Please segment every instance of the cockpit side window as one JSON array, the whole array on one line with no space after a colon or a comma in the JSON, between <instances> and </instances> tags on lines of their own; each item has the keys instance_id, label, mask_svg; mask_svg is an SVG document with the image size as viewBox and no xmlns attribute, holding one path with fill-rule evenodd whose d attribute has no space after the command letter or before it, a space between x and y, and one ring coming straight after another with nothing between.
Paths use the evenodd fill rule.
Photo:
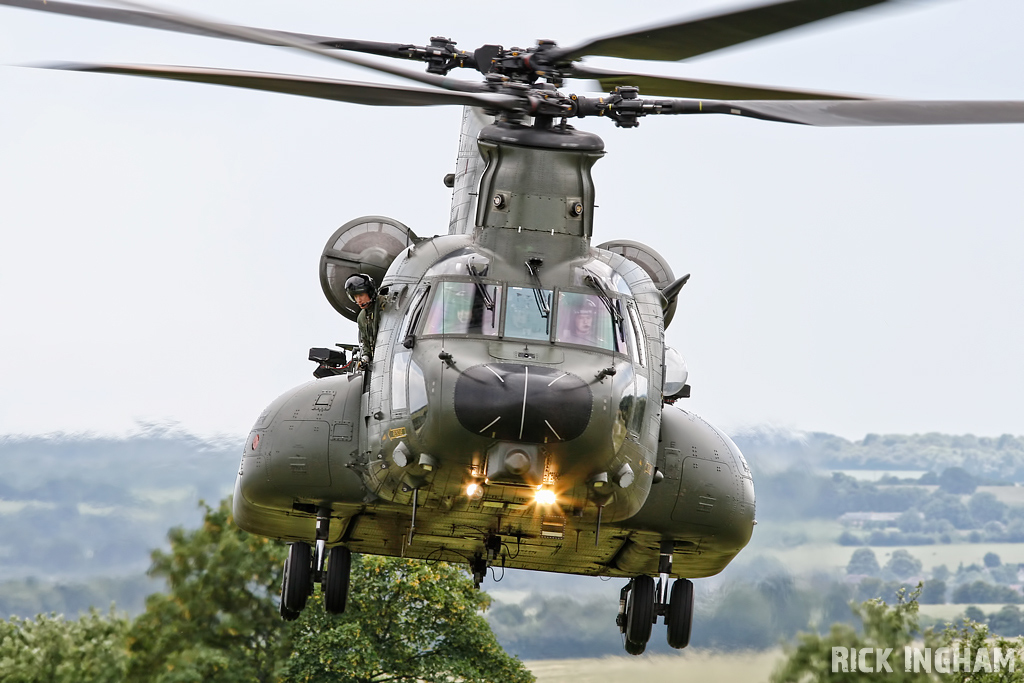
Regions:
<instances>
[{"instance_id":1,"label":"cockpit side window","mask_svg":"<svg viewBox=\"0 0 1024 683\"><path fill-rule=\"evenodd\" d=\"M635 344L638 363L643 367L647 367L647 341L636 309L631 303L627 306L628 310L630 325L632 332L632 340Z\"/></svg>"},{"instance_id":2,"label":"cockpit side window","mask_svg":"<svg viewBox=\"0 0 1024 683\"><path fill-rule=\"evenodd\" d=\"M422 286L417 290L407 311L398 338L409 349L414 342L411 336L422 313L423 303L429 290L429 286Z\"/></svg>"},{"instance_id":3,"label":"cockpit side window","mask_svg":"<svg viewBox=\"0 0 1024 683\"><path fill-rule=\"evenodd\" d=\"M559 292L558 303L558 320L556 338L558 342L584 345L609 350L616 350L618 346L612 317L604 301L595 295L571 292Z\"/></svg>"},{"instance_id":4,"label":"cockpit side window","mask_svg":"<svg viewBox=\"0 0 1024 683\"><path fill-rule=\"evenodd\" d=\"M552 291L527 287L508 286L504 332L505 337L533 340L549 340L550 334Z\"/></svg>"},{"instance_id":5,"label":"cockpit side window","mask_svg":"<svg viewBox=\"0 0 1024 683\"><path fill-rule=\"evenodd\" d=\"M457 334L497 336L499 331L501 292L501 287L484 283L445 281L436 288L421 333L423 335Z\"/></svg>"}]
</instances>

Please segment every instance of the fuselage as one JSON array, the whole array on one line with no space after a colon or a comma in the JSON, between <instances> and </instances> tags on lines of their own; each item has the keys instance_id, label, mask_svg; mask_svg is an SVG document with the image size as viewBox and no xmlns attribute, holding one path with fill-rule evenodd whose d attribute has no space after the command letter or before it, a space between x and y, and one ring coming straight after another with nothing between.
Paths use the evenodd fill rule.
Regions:
<instances>
[{"instance_id":1,"label":"fuselage","mask_svg":"<svg viewBox=\"0 0 1024 683\"><path fill-rule=\"evenodd\" d=\"M630 249L592 247L594 190L589 168L604 154L600 137L564 128L534 128L501 123L463 134L449 235L418 240L379 216L345 224L327 243L320 279L332 304L351 319L353 312L337 290L350 270L381 266L379 330L371 362L360 370L311 382L283 395L263 412L247 439L233 502L236 522L249 531L288 540L312 540L316 518L330 521L326 543L379 554L497 562L513 567L588 574L625 575L665 572L665 557L676 558L672 575L696 577L720 572L749 540L754 521L753 485L745 460L728 437L696 416L665 406L666 379L678 354L666 353L663 330L672 310L666 295L672 271L656 284L649 258Z\"/></svg>"}]
</instances>

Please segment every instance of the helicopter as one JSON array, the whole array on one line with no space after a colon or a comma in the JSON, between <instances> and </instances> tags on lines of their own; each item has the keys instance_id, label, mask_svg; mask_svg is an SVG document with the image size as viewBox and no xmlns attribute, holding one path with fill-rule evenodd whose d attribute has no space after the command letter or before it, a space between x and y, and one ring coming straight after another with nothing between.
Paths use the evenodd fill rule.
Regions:
<instances>
[{"instance_id":1,"label":"helicopter","mask_svg":"<svg viewBox=\"0 0 1024 683\"><path fill-rule=\"evenodd\" d=\"M284 395L263 412L246 441L234 499L236 523L252 532L291 541L281 614L296 617L316 583L321 583L329 612L344 609L350 551L469 562L477 582L492 565L630 578L620 597L620 624L629 653L643 652L656 616L665 616L670 646L683 648L689 640L693 603L692 579L719 573L751 536L754 516L753 482L743 457L727 435L697 417L666 404L687 394L685 363L663 343L683 283L655 250L622 239L591 247L594 191L589 169L603 154L602 140L567 124L573 118L605 116L622 128L635 127L645 115L718 113L816 125L1022 122L1020 103L911 103L598 71L577 65L575 57L620 49L661 51L650 30L612 36L568 51L548 41L523 50L486 46L468 55L440 37L427 46L393 46L264 32L175 16L54 3L1 3L323 52L323 46L427 61L426 89L386 87L197 69L72 65L63 68L212 82L382 104L456 104L466 106L458 164L448 181L454 195L449 235L424 240L396 221L375 215L349 221L331 236L321 258L321 284L330 303L346 318L356 313L340 287L351 273L368 272L376 278L384 304L378 345L367 367L324 377ZM796 13L800 24L824 18L816 3L799 0L663 28L675 40L698 25L773 26L770 18ZM563 96L562 80L593 78L615 88L602 98ZM588 308L597 324L589 340L574 338L573 316ZM460 66L483 72L485 86L455 83L445 74ZM323 349L310 354L321 366L340 369L346 359ZM880 3L831 3L825 15ZM646 91L684 99L645 99Z\"/></svg>"}]
</instances>

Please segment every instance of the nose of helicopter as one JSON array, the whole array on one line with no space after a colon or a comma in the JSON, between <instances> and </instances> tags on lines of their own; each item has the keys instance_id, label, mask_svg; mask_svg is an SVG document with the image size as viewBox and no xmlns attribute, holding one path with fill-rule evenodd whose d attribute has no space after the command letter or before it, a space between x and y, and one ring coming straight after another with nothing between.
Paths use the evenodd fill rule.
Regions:
<instances>
[{"instance_id":1,"label":"nose of helicopter","mask_svg":"<svg viewBox=\"0 0 1024 683\"><path fill-rule=\"evenodd\" d=\"M457 381L454 394L454 407L459 422L467 430L493 439L531 443L555 443L573 440L583 434L589 424L593 408L593 394L587 383L574 374L546 367L507 363L476 365L463 372Z\"/></svg>"}]
</instances>

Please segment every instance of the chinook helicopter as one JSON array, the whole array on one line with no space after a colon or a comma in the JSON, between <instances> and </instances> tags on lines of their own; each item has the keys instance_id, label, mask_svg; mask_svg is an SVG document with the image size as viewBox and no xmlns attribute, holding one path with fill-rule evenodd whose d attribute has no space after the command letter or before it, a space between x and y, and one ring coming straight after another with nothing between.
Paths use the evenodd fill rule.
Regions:
<instances>
[{"instance_id":1,"label":"chinook helicopter","mask_svg":"<svg viewBox=\"0 0 1024 683\"><path fill-rule=\"evenodd\" d=\"M282 617L296 618L319 582L328 612L345 611L351 551L468 563L478 585L492 566L626 578L617 622L629 653L643 653L657 617L663 617L671 647L686 647L692 626L693 579L717 574L746 546L754 525L754 485L744 457L725 433L672 403L689 395L686 365L663 340L687 276L679 277L652 248L622 239L591 245L595 191L590 170L604 153L601 138L570 126L571 119L604 116L621 128L634 128L644 116L718 113L809 125L890 125L1024 122L1024 102L914 102L606 71L582 65L581 57L598 55L677 61L873 5L885 0L798 0L613 35L565 49L548 40L526 49L487 45L467 53L440 36L424 46L339 39L225 25L171 13L25 0L0 0L0 4L296 49L406 78L428 87L404 87L214 69L75 64L57 68L205 82L375 105L416 106L457 104L465 107L456 168L444 181L454 191L448 235L425 239L395 220L373 215L349 221L331 235L320 259L320 285L334 309L353 321L358 311L343 289L347 278L362 272L376 280L381 311L378 340L369 363L350 362L346 350L312 349L319 378L282 395L260 415L245 442L233 500L235 521L247 531L291 542L281 603ZM560 90L568 79L598 80L610 92L601 98L564 94ZM351 51L426 62L426 75L355 56ZM478 71L484 82L455 80L448 75L460 67Z\"/></svg>"}]
</instances>

